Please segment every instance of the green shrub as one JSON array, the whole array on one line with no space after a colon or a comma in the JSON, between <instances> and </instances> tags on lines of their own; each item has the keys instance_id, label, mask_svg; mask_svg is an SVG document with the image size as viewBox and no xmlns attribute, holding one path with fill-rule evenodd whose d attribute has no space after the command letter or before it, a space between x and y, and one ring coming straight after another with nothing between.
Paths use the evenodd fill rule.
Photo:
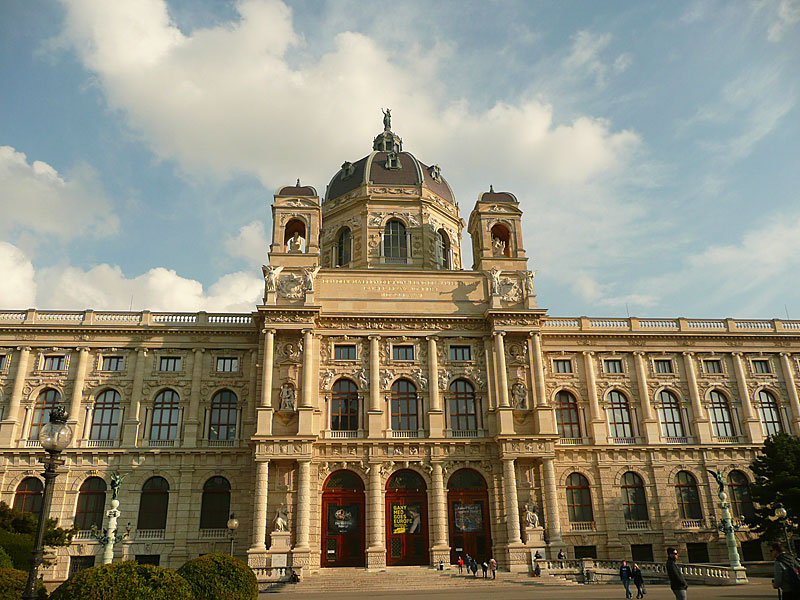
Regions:
<instances>
[{"instance_id":1,"label":"green shrub","mask_svg":"<svg viewBox=\"0 0 800 600\"><path fill-rule=\"evenodd\" d=\"M13 562L11 558L7 552L0 545L0 569L10 569L14 568Z\"/></svg>"},{"instance_id":2,"label":"green shrub","mask_svg":"<svg viewBox=\"0 0 800 600\"><path fill-rule=\"evenodd\" d=\"M258 596L258 586L256 576L246 563L224 554L209 554L190 561L185 564L176 572L188 581L193 591L196 600L256 600Z\"/></svg>"},{"instance_id":3,"label":"green shrub","mask_svg":"<svg viewBox=\"0 0 800 600\"><path fill-rule=\"evenodd\" d=\"M94 567L81 571L60 585L51 595L51 600L194 600L191 588L187 581L173 571L155 566L138 564L132 560Z\"/></svg>"},{"instance_id":4,"label":"green shrub","mask_svg":"<svg viewBox=\"0 0 800 600\"><path fill-rule=\"evenodd\" d=\"M20 600L25 589L29 572L21 570L9 568L0 568L0 600ZM47 593L42 582L38 580L37 585L38 597L41 599L47 599Z\"/></svg>"},{"instance_id":5,"label":"green shrub","mask_svg":"<svg viewBox=\"0 0 800 600\"><path fill-rule=\"evenodd\" d=\"M12 560L13 566L16 569L27 571L29 567L33 544L33 540L30 535L22 533L16 533L0 529L0 545Z\"/></svg>"}]
</instances>

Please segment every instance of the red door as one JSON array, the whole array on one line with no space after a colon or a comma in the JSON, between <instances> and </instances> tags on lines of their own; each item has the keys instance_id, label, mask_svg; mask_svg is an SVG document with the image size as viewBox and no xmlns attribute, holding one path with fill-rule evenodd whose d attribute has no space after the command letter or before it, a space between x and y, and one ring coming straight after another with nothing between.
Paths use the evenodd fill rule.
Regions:
<instances>
[{"instance_id":1,"label":"red door","mask_svg":"<svg viewBox=\"0 0 800 600\"><path fill-rule=\"evenodd\" d=\"M421 476L409 469L394 474L387 484L386 503L387 565L427 565L430 561L428 555L427 498L426 486Z\"/></svg>"},{"instance_id":2,"label":"red door","mask_svg":"<svg viewBox=\"0 0 800 600\"><path fill-rule=\"evenodd\" d=\"M357 475L349 471L338 471L330 476L325 485L322 498L322 534L321 563L323 567L365 566L365 517L364 512L365 502L363 484Z\"/></svg>"},{"instance_id":3,"label":"red door","mask_svg":"<svg viewBox=\"0 0 800 600\"><path fill-rule=\"evenodd\" d=\"M451 555L451 564L457 563L458 557L470 556L480 563L491 558L491 544L488 493L485 482L480 474L468 469L462 469L453 474L448 483L448 514Z\"/></svg>"}]
</instances>

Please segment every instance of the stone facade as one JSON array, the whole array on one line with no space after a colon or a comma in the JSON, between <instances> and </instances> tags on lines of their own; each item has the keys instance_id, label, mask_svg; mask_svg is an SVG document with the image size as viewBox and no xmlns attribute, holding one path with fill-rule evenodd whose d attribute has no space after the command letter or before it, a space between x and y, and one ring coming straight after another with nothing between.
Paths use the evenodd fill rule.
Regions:
<instances>
[{"instance_id":1,"label":"stone facade","mask_svg":"<svg viewBox=\"0 0 800 600\"><path fill-rule=\"evenodd\" d=\"M522 211L512 193L483 192L469 218L474 269L461 270L460 244L463 221L440 168L419 163L386 126L369 157L341 166L321 203L314 188L298 185L280 188L273 203L273 233L263 301L251 314L0 311L0 499L13 504L23 481L40 478L42 452L35 434L48 393L67 405L75 435L55 491L52 515L68 526L77 517L81 487L89 477L123 473L120 524L131 523L132 537L117 546L116 558L159 557L161 565L176 567L190 557L228 549L228 533L207 507L235 513L240 522L233 551L259 569L285 566L307 569L348 564L379 568L394 564L439 564L471 549L480 558L494 556L504 569L527 570L533 548L552 558L561 550L607 559L661 554L671 544L724 562L726 545L716 526L721 514L710 469L751 479L748 467L766 433L781 429L797 435L800 425L797 379L800 353L800 321L557 318L538 307L522 243ZM82 557L102 554L84 530L45 572L45 579L62 580ZM166 522L140 511L152 477L166 479L168 504L160 506ZM231 489L212 498L208 482L223 477ZM736 534L742 542L752 537L744 527Z\"/></svg>"}]
</instances>

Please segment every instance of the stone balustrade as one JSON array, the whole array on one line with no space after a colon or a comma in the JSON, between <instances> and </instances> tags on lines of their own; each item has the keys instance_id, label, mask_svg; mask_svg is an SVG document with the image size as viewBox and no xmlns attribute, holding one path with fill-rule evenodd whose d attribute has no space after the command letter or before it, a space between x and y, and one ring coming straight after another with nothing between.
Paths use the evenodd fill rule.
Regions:
<instances>
[{"instance_id":1,"label":"stone balustrade","mask_svg":"<svg viewBox=\"0 0 800 600\"><path fill-rule=\"evenodd\" d=\"M574 580L584 583L602 583L618 581L621 561L589 559L559 560L557 559L537 560L542 573ZM747 583L745 568L735 569L725 566L706 564L679 564L680 570L689 584L712 585L734 585ZM666 571L666 564L662 562L646 562L636 561L642 571L646 583L666 583L668 579Z\"/></svg>"}]
</instances>

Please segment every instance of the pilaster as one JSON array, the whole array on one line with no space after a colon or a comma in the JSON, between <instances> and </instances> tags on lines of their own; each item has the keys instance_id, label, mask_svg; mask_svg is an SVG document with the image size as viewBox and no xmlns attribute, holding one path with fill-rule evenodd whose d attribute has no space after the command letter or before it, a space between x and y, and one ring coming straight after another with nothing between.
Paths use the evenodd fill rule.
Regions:
<instances>
[{"instance_id":1,"label":"pilaster","mask_svg":"<svg viewBox=\"0 0 800 600\"><path fill-rule=\"evenodd\" d=\"M185 421L183 446L189 448L193 448L197 446L200 423L199 420L200 392L203 364L204 349L200 348L195 348L193 358L189 404L187 417Z\"/></svg>"},{"instance_id":2,"label":"pilaster","mask_svg":"<svg viewBox=\"0 0 800 600\"><path fill-rule=\"evenodd\" d=\"M584 368L586 375L586 382L590 411L590 419L589 428L595 444L607 442L607 428L606 421L602 416L597 391L596 377L594 367L594 352L583 352L584 360Z\"/></svg>"},{"instance_id":3,"label":"pilaster","mask_svg":"<svg viewBox=\"0 0 800 600\"><path fill-rule=\"evenodd\" d=\"M658 422L655 416L650 396L647 379L645 360L645 353L640 351L634 351L634 356L637 378L637 383L639 399L642 411L642 427L645 440L647 444L655 444L660 443L660 435Z\"/></svg>"},{"instance_id":4,"label":"pilaster","mask_svg":"<svg viewBox=\"0 0 800 600\"><path fill-rule=\"evenodd\" d=\"M709 443L712 441L710 425L708 416L702 404L698 388L693 352L683 352L685 369L687 374L688 384L692 406L692 411L694 415L696 433L698 443Z\"/></svg>"},{"instance_id":5,"label":"pilaster","mask_svg":"<svg viewBox=\"0 0 800 600\"><path fill-rule=\"evenodd\" d=\"M23 389L26 377L31 347L24 346L18 348L17 365L9 408L6 418L0 424L0 446L5 447L11 447L16 440L18 431L19 415Z\"/></svg>"},{"instance_id":6,"label":"pilaster","mask_svg":"<svg viewBox=\"0 0 800 600\"><path fill-rule=\"evenodd\" d=\"M795 435L800 435L800 399L798 399L798 392L794 375L791 363L791 354L786 352L780 352L782 369L791 407L791 433Z\"/></svg>"},{"instance_id":7,"label":"pilaster","mask_svg":"<svg viewBox=\"0 0 800 600\"><path fill-rule=\"evenodd\" d=\"M759 444L763 442L763 432L760 421L753 406L747 386L746 378L743 361L743 354L740 352L733 352L732 356L737 383L738 394L742 407L744 417L743 422L744 432L752 443Z\"/></svg>"},{"instance_id":8,"label":"pilaster","mask_svg":"<svg viewBox=\"0 0 800 600\"><path fill-rule=\"evenodd\" d=\"M384 540L384 491L380 471L381 463L369 463L366 515L367 521L367 540L366 561L368 569L384 569L386 565L386 550Z\"/></svg>"},{"instance_id":9,"label":"pilaster","mask_svg":"<svg viewBox=\"0 0 800 600\"><path fill-rule=\"evenodd\" d=\"M528 340L529 367L532 381L532 390L535 390L533 404L535 423L535 432L539 434L552 435L557 435L557 430L554 412L546 393L545 383L544 360L540 332L530 333Z\"/></svg>"},{"instance_id":10,"label":"pilaster","mask_svg":"<svg viewBox=\"0 0 800 600\"><path fill-rule=\"evenodd\" d=\"M438 375L438 357L436 336L427 336L428 348L428 355L429 363L428 367L429 393L429 410L427 411L429 436L433 438L443 437L444 433L444 413L441 402L439 390Z\"/></svg>"},{"instance_id":11,"label":"pilaster","mask_svg":"<svg viewBox=\"0 0 800 600\"><path fill-rule=\"evenodd\" d=\"M139 348L136 352L134 368L133 384L132 389L130 410L123 426L122 446L127 447L132 447L136 446L140 421L139 420L143 390L144 364L146 360L147 352L146 348Z\"/></svg>"}]
</instances>

